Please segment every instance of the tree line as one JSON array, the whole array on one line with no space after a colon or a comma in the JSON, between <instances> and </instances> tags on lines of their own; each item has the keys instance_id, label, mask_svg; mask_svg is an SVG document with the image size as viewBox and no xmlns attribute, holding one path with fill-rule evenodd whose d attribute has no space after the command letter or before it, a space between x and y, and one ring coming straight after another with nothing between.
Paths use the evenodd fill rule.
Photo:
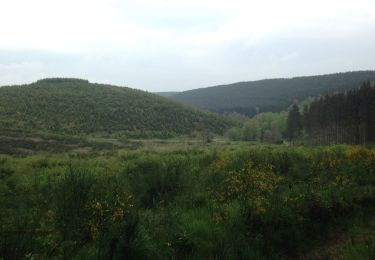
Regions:
<instances>
[{"instance_id":1,"label":"tree line","mask_svg":"<svg viewBox=\"0 0 375 260\"><path fill-rule=\"evenodd\" d=\"M359 144L369 144L375 142L375 86L369 81L362 83L360 88L330 95L325 96L312 102L309 106L305 106L301 114L297 105L293 105L288 115L285 133L285 138L292 142L297 139L305 138L312 144L331 144L336 143Z\"/></svg>"},{"instance_id":2,"label":"tree line","mask_svg":"<svg viewBox=\"0 0 375 260\"><path fill-rule=\"evenodd\" d=\"M186 91L170 96L171 99L184 102L198 107L205 108L211 111L222 113L231 113L235 112L243 114L249 117L253 117L260 113L268 112L272 112L276 113L288 109L291 104L296 100L301 101L309 97L314 97L330 95L337 91L346 91L354 89L365 81L375 81L375 71L357 71L351 72L323 75L303 77L298 77L287 79L283 78L244 82Z\"/></svg>"}]
</instances>

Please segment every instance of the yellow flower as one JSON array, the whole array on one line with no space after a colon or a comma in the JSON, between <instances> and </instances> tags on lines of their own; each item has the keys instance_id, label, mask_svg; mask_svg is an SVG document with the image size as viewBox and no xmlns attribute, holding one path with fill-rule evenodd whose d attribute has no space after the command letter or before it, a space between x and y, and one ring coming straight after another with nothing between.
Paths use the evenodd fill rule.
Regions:
<instances>
[{"instance_id":1,"label":"yellow flower","mask_svg":"<svg viewBox=\"0 0 375 260\"><path fill-rule=\"evenodd\" d=\"M56 213L52 210L48 210L47 213L47 218L51 220L55 218Z\"/></svg>"},{"instance_id":2,"label":"yellow flower","mask_svg":"<svg viewBox=\"0 0 375 260\"><path fill-rule=\"evenodd\" d=\"M94 206L94 208L98 210L102 210L102 206L100 202L96 202Z\"/></svg>"},{"instance_id":3,"label":"yellow flower","mask_svg":"<svg viewBox=\"0 0 375 260\"><path fill-rule=\"evenodd\" d=\"M368 157L371 157L371 152L365 148L361 147L351 147L347 149L346 148L345 154L346 156L350 161L357 162L363 159L368 159Z\"/></svg>"},{"instance_id":4,"label":"yellow flower","mask_svg":"<svg viewBox=\"0 0 375 260\"><path fill-rule=\"evenodd\" d=\"M112 222L115 223L121 220L124 216L124 212L122 208L117 208L114 212L112 218Z\"/></svg>"},{"instance_id":5,"label":"yellow flower","mask_svg":"<svg viewBox=\"0 0 375 260\"><path fill-rule=\"evenodd\" d=\"M89 226L91 238L94 240L96 240L97 236L98 238L99 230L99 225L95 223L91 223Z\"/></svg>"}]
</instances>

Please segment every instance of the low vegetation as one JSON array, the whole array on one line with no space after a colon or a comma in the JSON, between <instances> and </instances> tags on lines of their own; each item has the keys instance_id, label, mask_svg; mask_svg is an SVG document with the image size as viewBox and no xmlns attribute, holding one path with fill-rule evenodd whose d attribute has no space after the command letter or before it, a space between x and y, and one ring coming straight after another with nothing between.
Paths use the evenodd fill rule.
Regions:
<instances>
[{"instance_id":1,"label":"low vegetation","mask_svg":"<svg viewBox=\"0 0 375 260\"><path fill-rule=\"evenodd\" d=\"M326 242L327 236L340 228L350 228L353 223L363 223L373 216L375 197L375 149L356 146L304 147L252 146L230 145L215 148L211 146L168 152L133 151L121 150L110 153L74 153L38 155L24 157L5 155L0 156L0 256L4 259L234 259L267 259L297 258L307 255ZM347 250L338 252L350 258L355 253L363 259L373 256L371 240L355 240Z\"/></svg>"}]
</instances>

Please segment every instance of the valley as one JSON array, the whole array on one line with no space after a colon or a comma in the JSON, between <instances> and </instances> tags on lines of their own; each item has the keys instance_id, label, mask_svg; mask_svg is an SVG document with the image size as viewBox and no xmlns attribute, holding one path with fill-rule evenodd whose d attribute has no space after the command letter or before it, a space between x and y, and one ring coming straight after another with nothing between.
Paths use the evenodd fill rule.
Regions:
<instances>
[{"instance_id":1,"label":"valley","mask_svg":"<svg viewBox=\"0 0 375 260\"><path fill-rule=\"evenodd\" d=\"M322 259L326 258L351 259L355 255L362 259L372 259L375 246L373 218L375 211L375 152L372 135L374 103L374 84L369 81L350 87L348 91L326 95L326 90L300 102L291 100L285 108L274 112L259 112L252 117L239 113L215 113L138 90L101 84L93 84L85 80L60 78L41 80L28 85L0 87L0 259ZM336 114L349 104L354 107L346 113Z\"/></svg>"}]
</instances>

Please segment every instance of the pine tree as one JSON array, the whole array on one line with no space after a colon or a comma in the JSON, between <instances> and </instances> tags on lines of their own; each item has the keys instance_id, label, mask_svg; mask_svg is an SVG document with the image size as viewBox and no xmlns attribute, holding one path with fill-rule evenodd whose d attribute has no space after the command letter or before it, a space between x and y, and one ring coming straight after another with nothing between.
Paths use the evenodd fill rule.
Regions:
<instances>
[{"instance_id":1,"label":"pine tree","mask_svg":"<svg viewBox=\"0 0 375 260\"><path fill-rule=\"evenodd\" d=\"M302 128L302 121L301 114L300 114L298 106L294 104L289 112L288 116L287 121L286 129L284 135L286 139L293 143L294 140L300 136Z\"/></svg>"},{"instance_id":2,"label":"pine tree","mask_svg":"<svg viewBox=\"0 0 375 260\"><path fill-rule=\"evenodd\" d=\"M303 126L310 142L318 144L342 143L353 144L372 144L375 140L375 119L374 115L375 107L375 87L369 81L363 83L360 88L332 95L328 95L313 102L308 108L304 110L303 117ZM289 136L291 135L289 130Z\"/></svg>"}]
</instances>

